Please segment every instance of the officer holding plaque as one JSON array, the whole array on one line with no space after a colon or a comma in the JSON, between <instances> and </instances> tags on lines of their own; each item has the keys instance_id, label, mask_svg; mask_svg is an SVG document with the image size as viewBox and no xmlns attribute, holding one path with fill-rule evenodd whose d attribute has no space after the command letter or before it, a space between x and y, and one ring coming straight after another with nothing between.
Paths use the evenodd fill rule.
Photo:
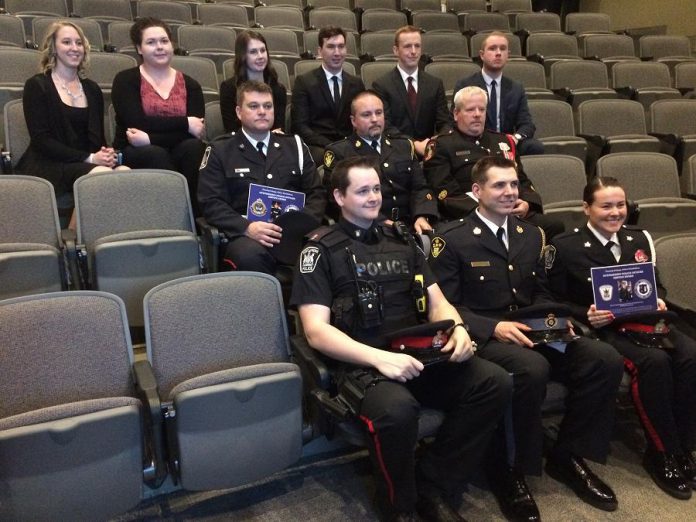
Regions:
<instances>
[{"instance_id":1,"label":"officer holding plaque","mask_svg":"<svg viewBox=\"0 0 696 522\"><path fill-rule=\"evenodd\" d=\"M310 221L308 228L299 232L299 237L319 224L323 216L326 203L325 191L307 147L297 136L272 133L274 114L272 93L268 84L249 80L238 87L236 111L242 126L241 130L218 138L206 149L200 168L198 187L198 197L203 217L212 225L218 228L229 239L225 253L225 261L235 269L274 273L277 261L272 252L283 240L283 226L270 220L253 220L255 215L280 215L273 207L273 198L266 201L255 196L248 202L252 184L278 190L288 190L304 194L304 207L295 217Z\"/></svg>"},{"instance_id":2,"label":"officer holding plaque","mask_svg":"<svg viewBox=\"0 0 696 522\"><path fill-rule=\"evenodd\" d=\"M556 237L553 241L556 250L550 277L553 293L572 307L574 316L594 327L601 338L614 346L624 357L625 367L632 379L632 396L646 435L647 447L644 458L644 466L657 485L676 499L689 499L696 484L696 464L694 457L696 428L696 341L682 332L672 323L677 315L666 311L664 292L655 273L655 289L647 277L634 282L620 277L614 284L597 284L597 300L594 295L591 273L592 267L608 267L655 262L655 250L650 236L646 231L624 225L627 213L626 193L616 179L608 177L596 177L586 186L583 195L583 207L588 219L587 225ZM652 311L624 315L621 309L650 296L651 291L659 296ZM611 311L609 304L618 302L618 307Z\"/></svg>"}]
</instances>

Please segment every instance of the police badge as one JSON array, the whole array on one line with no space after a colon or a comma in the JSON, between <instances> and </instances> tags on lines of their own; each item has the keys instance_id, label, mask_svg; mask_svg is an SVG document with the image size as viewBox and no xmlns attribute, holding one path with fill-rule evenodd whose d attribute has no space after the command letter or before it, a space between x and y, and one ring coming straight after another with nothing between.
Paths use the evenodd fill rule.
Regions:
<instances>
[{"instance_id":1,"label":"police badge","mask_svg":"<svg viewBox=\"0 0 696 522\"><path fill-rule=\"evenodd\" d=\"M251 212L256 216L261 217L265 215L267 211L267 207L261 198L256 199L250 207Z\"/></svg>"},{"instance_id":2,"label":"police badge","mask_svg":"<svg viewBox=\"0 0 696 522\"><path fill-rule=\"evenodd\" d=\"M332 165L334 161L335 157L334 153L331 151L326 151L324 155L324 164L326 168L331 168Z\"/></svg>"},{"instance_id":3,"label":"police badge","mask_svg":"<svg viewBox=\"0 0 696 522\"><path fill-rule=\"evenodd\" d=\"M312 273L316 267L321 254L318 247L314 246L308 246L301 252L300 257L300 273Z\"/></svg>"},{"instance_id":4,"label":"police badge","mask_svg":"<svg viewBox=\"0 0 696 522\"><path fill-rule=\"evenodd\" d=\"M611 301L613 294L613 286L611 285L601 285L599 288L600 295L603 301L607 302Z\"/></svg>"}]
</instances>

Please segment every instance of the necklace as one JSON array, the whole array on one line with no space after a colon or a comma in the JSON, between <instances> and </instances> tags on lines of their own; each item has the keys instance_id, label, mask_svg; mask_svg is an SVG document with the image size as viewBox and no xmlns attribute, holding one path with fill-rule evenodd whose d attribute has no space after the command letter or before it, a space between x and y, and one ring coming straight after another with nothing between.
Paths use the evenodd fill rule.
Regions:
<instances>
[{"instance_id":1,"label":"necklace","mask_svg":"<svg viewBox=\"0 0 696 522\"><path fill-rule=\"evenodd\" d=\"M78 93L73 93L65 82L57 73L53 75L58 79L60 86L66 93L71 99L73 103L83 96L84 92L83 93L83 88L81 83L78 79Z\"/></svg>"}]
</instances>

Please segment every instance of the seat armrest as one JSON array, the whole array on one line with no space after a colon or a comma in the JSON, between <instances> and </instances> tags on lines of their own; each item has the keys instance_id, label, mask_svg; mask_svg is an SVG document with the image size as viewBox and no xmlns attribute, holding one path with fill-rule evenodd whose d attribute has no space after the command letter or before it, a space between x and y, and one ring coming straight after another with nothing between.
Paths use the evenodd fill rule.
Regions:
<instances>
[{"instance_id":1,"label":"seat armrest","mask_svg":"<svg viewBox=\"0 0 696 522\"><path fill-rule=\"evenodd\" d=\"M310 347L305 337L297 335L290 338L290 342L293 361L299 366L304 379L309 379L313 387L328 391L331 387L332 381L329 369L319 352Z\"/></svg>"},{"instance_id":2,"label":"seat armrest","mask_svg":"<svg viewBox=\"0 0 696 522\"><path fill-rule=\"evenodd\" d=\"M68 278L68 289L82 289L82 281L80 275L78 258L77 253L76 236L75 231L68 229L61 230L61 238L64 249L64 253L65 267Z\"/></svg>"},{"instance_id":3,"label":"seat armrest","mask_svg":"<svg viewBox=\"0 0 696 522\"><path fill-rule=\"evenodd\" d=\"M580 133L577 136L585 139L589 143L601 149L603 149L606 144L606 137L599 135L593 135Z\"/></svg>"},{"instance_id":4,"label":"seat armrest","mask_svg":"<svg viewBox=\"0 0 696 522\"><path fill-rule=\"evenodd\" d=\"M158 387L150 361L136 361L133 365L133 375L137 396L142 401L144 409L144 424L146 435L146 454L150 461L144 472L145 484L154 489L162 484L167 475L164 453L163 420Z\"/></svg>"},{"instance_id":5,"label":"seat armrest","mask_svg":"<svg viewBox=\"0 0 696 522\"><path fill-rule=\"evenodd\" d=\"M635 88L630 86L625 86L627 87L622 87L614 88L614 89L618 94L620 97L628 99L635 99L636 94L637 92Z\"/></svg>"},{"instance_id":6,"label":"seat armrest","mask_svg":"<svg viewBox=\"0 0 696 522\"><path fill-rule=\"evenodd\" d=\"M220 246L228 241L225 237L215 226L211 225L202 217L197 217L196 222L199 233L201 239L203 254L208 273L214 273L219 271L219 266Z\"/></svg>"}]
</instances>

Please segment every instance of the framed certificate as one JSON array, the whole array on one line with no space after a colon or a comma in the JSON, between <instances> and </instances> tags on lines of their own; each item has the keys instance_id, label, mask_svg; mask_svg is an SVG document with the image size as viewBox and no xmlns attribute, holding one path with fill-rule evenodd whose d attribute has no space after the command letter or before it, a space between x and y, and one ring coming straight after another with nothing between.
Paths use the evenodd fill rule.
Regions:
<instances>
[{"instance_id":1,"label":"framed certificate","mask_svg":"<svg viewBox=\"0 0 696 522\"><path fill-rule=\"evenodd\" d=\"M281 214L292 211L299 211L304 208L305 200L305 193L261 185L253 183L249 185L249 191L247 207L247 219L250 221L256 221L275 222Z\"/></svg>"},{"instance_id":2,"label":"framed certificate","mask_svg":"<svg viewBox=\"0 0 696 522\"><path fill-rule=\"evenodd\" d=\"M654 266L651 262L616 265L604 267L591 268L591 274L595 305L598 310L609 310L616 316L624 315L642 312L652 312L657 310L657 289Z\"/></svg>"}]
</instances>

